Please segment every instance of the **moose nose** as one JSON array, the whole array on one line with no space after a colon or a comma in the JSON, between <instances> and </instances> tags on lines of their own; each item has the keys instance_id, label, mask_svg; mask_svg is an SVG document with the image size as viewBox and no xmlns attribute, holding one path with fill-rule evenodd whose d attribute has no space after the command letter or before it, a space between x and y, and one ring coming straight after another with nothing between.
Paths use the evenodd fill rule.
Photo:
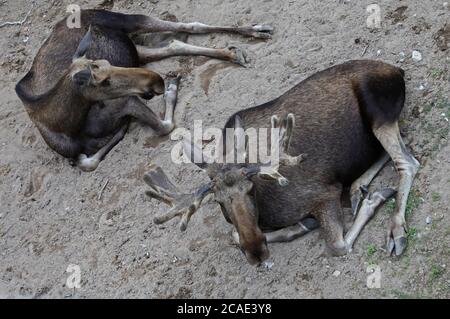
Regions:
<instances>
[{"instance_id":1,"label":"moose nose","mask_svg":"<svg viewBox=\"0 0 450 319\"><path fill-rule=\"evenodd\" d=\"M91 71L87 70L82 70L73 75L72 78L73 82L78 86L82 86L88 84L92 76Z\"/></svg>"},{"instance_id":2,"label":"moose nose","mask_svg":"<svg viewBox=\"0 0 450 319\"><path fill-rule=\"evenodd\" d=\"M268 250L266 241L263 241L260 245L260 246L255 249L250 250L246 250L242 249L249 263L252 265L258 266L259 265L270 257L270 255L269 250Z\"/></svg>"},{"instance_id":3,"label":"moose nose","mask_svg":"<svg viewBox=\"0 0 450 319\"><path fill-rule=\"evenodd\" d=\"M254 255L254 254L247 252L245 252L245 255L250 265L257 266L259 265L269 258L270 255L268 249L266 248L264 252L261 254Z\"/></svg>"},{"instance_id":4,"label":"moose nose","mask_svg":"<svg viewBox=\"0 0 450 319\"><path fill-rule=\"evenodd\" d=\"M160 95L164 93L165 91L165 84L163 78L157 73L147 69L145 70L148 72L150 81L148 83L148 91L151 91L153 95Z\"/></svg>"}]
</instances>

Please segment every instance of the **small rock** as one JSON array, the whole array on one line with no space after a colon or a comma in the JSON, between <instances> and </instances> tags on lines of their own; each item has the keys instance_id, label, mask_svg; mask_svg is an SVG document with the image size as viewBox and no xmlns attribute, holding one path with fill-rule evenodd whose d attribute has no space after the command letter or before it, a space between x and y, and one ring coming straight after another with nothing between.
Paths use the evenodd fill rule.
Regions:
<instances>
[{"instance_id":1,"label":"small rock","mask_svg":"<svg viewBox=\"0 0 450 319\"><path fill-rule=\"evenodd\" d=\"M381 50L377 50L376 55L379 56L381 55L382 51Z\"/></svg>"},{"instance_id":2,"label":"small rock","mask_svg":"<svg viewBox=\"0 0 450 319\"><path fill-rule=\"evenodd\" d=\"M337 271L334 271L332 275L335 277L336 277L340 276L341 272L339 270L335 270Z\"/></svg>"},{"instance_id":3,"label":"small rock","mask_svg":"<svg viewBox=\"0 0 450 319\"><path fill-rule=\"evenodd\" d=\"M422 54L418 51L414 50L412 53L412 59L417 62L421 61L422 59Z\"/></svg>"},{"instance_id":4,"label":"small rock","mask_svg":"<svg viewBox=\"0 0 450 319\"><path fill-rule=\"evenodd\" d=\"M443 5L444 9L447 9L448 5L448 2L444 2Z\"/></svg>"},{"instance_id":5,"label":"small rock","mask_svg":"<svg viewBox=\"0 0 450 319\"><path fill-rule=\"evenodd\" d=\"M274 263L269 261L265 261L267 262L264 262L264 266L265 268L271 270L274 265Z\"/></svg>"},{"instance_id":6,"label":"small rock","mask_svg":"<svg viewBox=\"0 0 450 319\"><path fill-rule=\"evenodd\" d=\"M431 224L432 222L432 220L430 216L426 217L426 220L425 220L427 224Z\"/></svg>"}]
</instances>

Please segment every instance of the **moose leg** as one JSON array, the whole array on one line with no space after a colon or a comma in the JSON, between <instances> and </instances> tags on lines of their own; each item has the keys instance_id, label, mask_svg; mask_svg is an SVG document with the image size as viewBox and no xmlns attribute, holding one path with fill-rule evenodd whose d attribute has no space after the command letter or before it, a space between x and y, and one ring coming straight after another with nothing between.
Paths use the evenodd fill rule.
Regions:
<instances>
[{"instance_id":1,"label":"moose leg","mask_svg":"<svg viewBox=\"0 0 450 319\"><path fill-rule=\"evenodd\" d=\"M368 191L368 187L371 182L389 160L389 154L385 154L370 167L365 173L352 183L350 190L350 194L351 204L353 216L355 216L358 211L359 205L365 193L369 192Z\"/></svg>"},{"instance_id":2,"label":"moose leg","mask_svg":"<svg viewBox=\"0 0 450 319\"><path fill-rule=\"evenodd\" d=\"M347 248L343 237L344 229L342 218L342 214L340 200L340 191L338 197L334 200L330 200L317 209L319 209L314 215L319 222L322 232L324 238L326 242L328 250L332 255L337 256L345 255L347 252Z\"/></svg>"},{"instance_id":3,"label":"moose leg","mask_svg":"<svg viewBox=\"0 0 450 319\"><path fill-rule=\"evenodd\" d=\"M121 112L122 116L130 116L151 127L159 135L168 135L174 128L173 115L177 100L177 92L180 78L178 77L170 80L164 96L166 105L165 116L164 120L161 120L159 116L154 113L147 105L137 98L135 97L130 98L127 104Z\"/></svg>"},{"instance_id":4,"label":"moose leg","mask_svg":"<svg viewBox=\"0 0 450 319\"><path fill-rule=\"evenodd\" d=\"M399 183L396 198L396 210L391 218L387 238L387 250L390 255L395 250L396 256L401 255L406 247L407 242L406 235L407 228L405 220L405 214L407 201L412 184L420 164L407 150L401 137L397 122L384 124L372 130L375 135L392 159L399 175Z\"/></svg>"},{"instance_id":5,"label":"moose leg","mask_svg":"<svg viewBox=\"0 0 450 319\"><path fill-rule=\"evenodd\" d=\"M136 15L134 19L131 18L130 25L127 27L133 32L145 33L154 32L184 32L194 34L217 33L234 33L256 38L267 39L271 38L271 34L273 30L273 26L261 24L256 24L252 26L239 27L225 26L212 26L197 22L188 23L167 21L151 17L140 15Z\"/></svg>"},{"instance_id":6,"label":"moose leg","mask_svg":"<svg viewBox=\"0 0 450 319\"><path fill-rule=\"evenodd\" d=\"M151 62L174 56L185 56L189 55L194 56L206 56L232 62L244 66L244 64L248 62L245 52L236 47L232 46L222 49L215 49L191 45L177 40L172 40L168 46L160 48L150 48L143 46L136 45L141 65Z\"/></svg>"},{"instance_id":7,"label":"moose leg","mask_svg":"<svg viewBox=\"0 0 450 319\"><path fill-rule=\"evenodd\" d=\"M351 227L345 236L345 241L348 249L351 250L354 242L359 235L363 228L372 217L375 213L378 207L382 205L386 200L393 196L397 192L391 188L387 188L368 195L363 201L355 219Z\"/></svg>"},{"instance_id":8,"label":"moose leg","mask_svg":"<svg viewBox=\"0 0 450 319\"><path fill-rule=\"evenodd\" d=\"M127 33L140 33L163 32L184 32L194 34L215 33L235 33L256 38L267 39L271 37L270 33L274 30L270 25L256 24L252 26L239 27L223 26L212 26L197 22L187 23L167 21L145 15L127 14L105 11L98 11L94 12L85 10L82 13L82 20L85 25L93 24L105 26L105 27L123 31Z\"/></svg>"},{"instance_id":9,"label":"moose leg","mask_svg":"<svg viewBox=\"0 0 450 319\"><path fill-rule=\"evenodd\" d=\"M167 88L164 94L164 97L166 105L164 121L167 125L173 129L174 125L173 117L174 115L174 110L177 102L178 90L180 79L180 75L169 80Z\"/></svg>"},{"instance_id":10,"label":"moose leg","mask_svg":"<svg viewBox=\"0 0 450 319\"><path fill-rule=\"evenodd\" d=\"M86 172L92 171L96 169L101 161L107 153L111 151L114 146L123 139L128 127L128 123L122 127L118 131L105 146L101 148L98 152L93 155L88 157L88 156L84 154L80 154L77 159L77 166L82 170Z\"/></svg>"},{"instance_id":11,"label":"moose leg","mask_svg":"<svg viewBox=\"0 0 450 319\"><path fill-rule=\"evenodd\" d=\"M319 227L319 223L314 218L308 217L294 225L270 232L265 232L264 234L266 238L267 243L282 242L288 242L298 238L306 234ZM232 233L233 240L237 244L239 244L239 236L238 232L234 229Z\"/></svg>"}]
</instances>

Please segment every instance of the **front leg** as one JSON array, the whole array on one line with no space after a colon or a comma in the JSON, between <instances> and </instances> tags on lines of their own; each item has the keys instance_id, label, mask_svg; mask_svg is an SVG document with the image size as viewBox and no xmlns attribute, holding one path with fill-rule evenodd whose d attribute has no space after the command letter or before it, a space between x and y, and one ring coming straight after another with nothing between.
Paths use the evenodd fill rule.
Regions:
<instances>
[{"instance_id":1,"label":"front leg","mask_svg":"<svg viewBox=\"0 0 450 319\"><path fill-rule=\"evenodd\" d=\"M87 156L86 154L78 154L76 165L82 170L86 172L94 171L98 166L100 162L112 149L115 146L122 140L125 135L128 128L128 124L125 124L120 128L106 144L106 145L101 148L95 154L91 156Z\"/></svg>"},{"instance_id":2,"label":"front leg","mask_svg":"<svg viewBox=\"0 0 450 319\"><path fill-rule=\"evenodd\" d=\"M313 215L318 220L327 246L327 250L331 255L336 256L344 255L348 252L347 246L344 240L344 230L342 218L342 211L340 197L341 192L336 192L335 199L326 199L316 210Z\"/></svg>"},{"instance_id":3,"label":"front leg","mask_svg":"<svg viewBox=\"0 0 450 319\"><path fill-rule=\"evenodd\" d=\"M266 238L267 243L282 242L289 242L302 236L306 234L319 227L319 224L316 219L309 217L302 220L296 224L291 226L286 227L275 231L269 232L265 232L264 234ZM239 245L240 244L239 239L239 235L237 231L233 228L232 237L235 243Z\"/></svg>"}]
</instances>

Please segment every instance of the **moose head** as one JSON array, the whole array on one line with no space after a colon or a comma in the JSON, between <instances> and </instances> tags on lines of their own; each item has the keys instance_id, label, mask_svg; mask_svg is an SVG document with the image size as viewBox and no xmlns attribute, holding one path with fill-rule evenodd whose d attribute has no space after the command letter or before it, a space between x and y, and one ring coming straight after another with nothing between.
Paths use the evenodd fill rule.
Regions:
<instances>
[{"instance_id":1,"label":"moose head","mask_svg":"<svg viewBox=\"0 0 450 319\"><path fill-rule=\"evenodd\" d=\"M144 176L144 180L151 188L145 192L148 196L164 202L173 207L166 215L155 217L154 222L158 224L164 223L177 216L181 216L180 227L181 231L185 231L191 217L199 208L207 195L213 194L215 200L220 206L225 219L234 226L239 238L239 246L251 265L258 265L269 257L266 239L258 224L258 210L255 204L255 193L254 184L258 182L258 179L271 180L282 186L288 186L288 179L278 172L280 165L297 165L304 158L303 154L295 157L288 155L289 146L294 126L295 117L291 112L282 120L274 114L271 119L272 134L277 134L277 141L279 148L279 161L275 163L263 164L251 164L247 162L243 164L220 164L203 157L204 162L196 164L205 170L210 178L210 182L201 186L194 194L184 194L175 187L160 167L156 167ZM202 150L196 145L189 142L184 142L184 152L190 156L196 162L194 154L201 154ZM242 135L243 129L242 120L236 115L235 120L235 132L241 132L234 135L235 139L246 138ZM248 153L248 143L234 143L239 146L232 150L237 154Z\"/></svg>"}]
</instances>

